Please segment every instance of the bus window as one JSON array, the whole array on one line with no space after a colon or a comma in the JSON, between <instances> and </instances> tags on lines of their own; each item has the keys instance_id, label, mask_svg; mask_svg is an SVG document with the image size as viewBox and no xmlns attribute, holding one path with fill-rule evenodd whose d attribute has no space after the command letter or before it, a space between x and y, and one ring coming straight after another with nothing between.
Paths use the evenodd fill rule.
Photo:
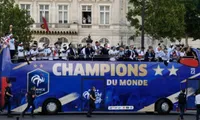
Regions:
<instances>
[{"instance_id":1,"label":"bus window","mask_svg":"<svg viewBox=\"0 0 200 120\"><path fill-rule=\"evenodd\" d=\"M190 110L195 109L196 108L195 104L194 100L195 102L195 96L194 96L198 91L200 87L200 79L196 78L197 79L188 79L187 82L187 90L188 88L187 95L188 96L187 103L187 109Z\"/></svg>"}]
</instances>

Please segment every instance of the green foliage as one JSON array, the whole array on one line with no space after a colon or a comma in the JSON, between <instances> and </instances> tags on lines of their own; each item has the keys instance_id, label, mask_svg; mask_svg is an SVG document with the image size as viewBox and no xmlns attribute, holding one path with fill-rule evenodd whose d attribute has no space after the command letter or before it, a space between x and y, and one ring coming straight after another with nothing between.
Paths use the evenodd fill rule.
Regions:
<instances>
[{"instance_id":1,"label":"green foliage","mask_svg":"<svg viewBox=\"0 0 200 120\"><path fill-rule=\"evenodd\" d=\"M185 9L184 4L181 4L179 1L175 0L145 0L145 33L150 35L151 36L155 39L159 39L166 38L171 39L169 40L174 41L181 38L184 34L185 30L185 21L184 23ZM141 31L141 23L140 23L142 7L142 0L130 0L130 3L131 7L129 7L129 11L127 15L127 18L130 22L132 26L134 26L137 31Z\"/></svg>"},{"instance_id":2,"label":"green foliage","mask_svg":"<svg viewBox=\"0 0 200 120\"><path fill-rule=\"evenodd\" d=\"M11 25L13 25L13 29L12 32L14 36L18 41L23 42L28 44L32 39L32 35L31 32L30 27L34 22L34 21L30 16L26 14L28 12L25 10L20 9L18 5L14 5L14 0L0 0L0 36L2 36L6 33L8 33L10 28L8 27Z\"/></svg>"},{"instance_id":3,"label":"green foliage","mask_svg":"<svg viewBox=\"0 0 200 120\"><path fill-rule=\"evenodd\" d=\"M186 10L185 19L186 26L184 27L186 27L185 34L186 36L191 37L195 40L198 39L200 39L200 33L199 35L200 31L200 0L193 0L191 1L185 1L183 2L185 6Z\"/></svg>"}]
</instances>

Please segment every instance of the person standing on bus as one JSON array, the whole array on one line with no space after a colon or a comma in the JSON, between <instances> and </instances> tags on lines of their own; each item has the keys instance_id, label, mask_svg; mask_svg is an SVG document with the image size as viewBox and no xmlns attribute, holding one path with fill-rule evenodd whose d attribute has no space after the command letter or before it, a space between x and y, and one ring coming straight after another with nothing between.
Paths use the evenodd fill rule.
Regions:
<instances>
[{"instance_id":1,"label":"person standing on bus","mask_svg":"<svg viewBox=\"0 0 200 120\"><path fill-rule=\"evenodd\" d=\"M13 59L15 54L15 42L16 42L14 38L13 37L12 35L11 38L9 41L9 45L10 51L11 59Z\"/></svg>"},{"instance_id":2,"label":"person standing on bus","mask_svg":"<svg viewBox=\"0 0 200 120\"><path fill-rule=\"evenodd\" d=\"M96 109L95 102L96 98L95 94L95 90L96 90L94 86L93 85L91 92L90 90L89 101L89 109L87 115L87 117L91 117L92 112Z\"/></svg>"},{"instance_id":3,"label":"person standing on bus","mask_svg":"<svg viewBox=\"0 0 200 120\"><path fill-rule=\"evenodd\" d=\"M3 111L7 106L8 108L7 116L10 117L11 117L11 104L10 100L11 102L10 98L13 97L11 89L12 85L11 83L8 83L8 85L5 89L5 98L4 96L5 104L4 105L0 110L2 113Z\"/></svg>"},{"instance_id":4,"label":"person standing on bus","mask_svg":"<svg viewBox=\"0 0 200 120\"><path fill-rule=\"evenodd\" d=\"M24 117L25 112L31 107L29 106L32 106L31 115L33 117L34 117L33 114L35 108L34 101L36 96L36 92L34 91L36 91L36 87L34 87L36 86L32 87L30 91L28 91L28 93L26 95L28 104L26 108L22 113L22 117Z\"/></svg>"},{"instance_id":5,"label":"person standing on bus","mask_svg":"<svg viewBox=\"0 0 200 120\"><path fill-rule=\"evenodd\" d=\"M186 103L186 97L185 90L182 90L178 97L178 104L180 111L180 116L181 120L185 119L183 117L185 109Z\"/></svg>"},{"instance_id":6,"label":"person standing on bus","mask_svg":"<svg viewBox=\"0 0 200 120\"><path fill-rule=\"evenodd\" d=\"M196 116L196 120L199 120L200 108L200 92L199 91L195 93L196 97L195 95L195 102L197 111Z\"/></svg>"}]
</instances>

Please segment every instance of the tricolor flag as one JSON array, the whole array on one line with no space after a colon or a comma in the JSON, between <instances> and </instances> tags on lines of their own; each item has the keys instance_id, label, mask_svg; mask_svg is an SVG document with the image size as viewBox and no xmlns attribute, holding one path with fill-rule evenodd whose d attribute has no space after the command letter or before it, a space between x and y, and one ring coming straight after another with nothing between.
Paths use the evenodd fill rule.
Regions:
<instances>
[{"instance_id":1,"label":"tricolor flag","mask_svg":"<svg viewBox=\"0 0 200 120\"><path fill-rule=\"evenodd\" d=\"M4 48L6 48L9 43L10 39L11 40L13 36L13 34L10 34L6 36L1 38L1 42L3 43L0 50L0 55L1 53L2 52Z\"/></svg>"},{"instance_id":2,"label":"tricolor flag","mask_svg":"<svg viewBox=\"0 0 200 120\"><path fill-rule=\"evenodd\" d=\"M42 29L46 29L47 32L49 32L49 30L47 22L45 18L46 17L42 17L43 21L43 24L41 26Z\"/></svg>"}]
</instances>

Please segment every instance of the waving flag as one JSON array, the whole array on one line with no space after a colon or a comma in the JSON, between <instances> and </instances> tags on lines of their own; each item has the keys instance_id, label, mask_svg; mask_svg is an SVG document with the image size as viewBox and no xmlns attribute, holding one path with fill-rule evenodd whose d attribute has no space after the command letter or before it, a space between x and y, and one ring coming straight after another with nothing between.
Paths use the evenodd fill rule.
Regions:
<instances>
[{"instance_id":1,"label":"waving flag","mask_svg":"<svg viewBox=\"0 0 200 120\"><path fill-rule=\"evenodd\" d=\"M0 55L1 53L2 52L4 48L6 48L9 43L10 40L13 39L13 37L12 39L13 34L10 34L6 36L1 38L2 45L0 51Z\"/></svg>"},{"instance_id":2,"label":"waving flag","mask_svg":"<svg viewBox=\"0 0 200 120\"><path fill-rule=\"evenodd\" d=\"M43 24L41 26L42 29L46 29L47 32L49 32L49 30L47 22L45 18L46 17L42 17L43 21Z\"/></svg>"}]
</instances>

